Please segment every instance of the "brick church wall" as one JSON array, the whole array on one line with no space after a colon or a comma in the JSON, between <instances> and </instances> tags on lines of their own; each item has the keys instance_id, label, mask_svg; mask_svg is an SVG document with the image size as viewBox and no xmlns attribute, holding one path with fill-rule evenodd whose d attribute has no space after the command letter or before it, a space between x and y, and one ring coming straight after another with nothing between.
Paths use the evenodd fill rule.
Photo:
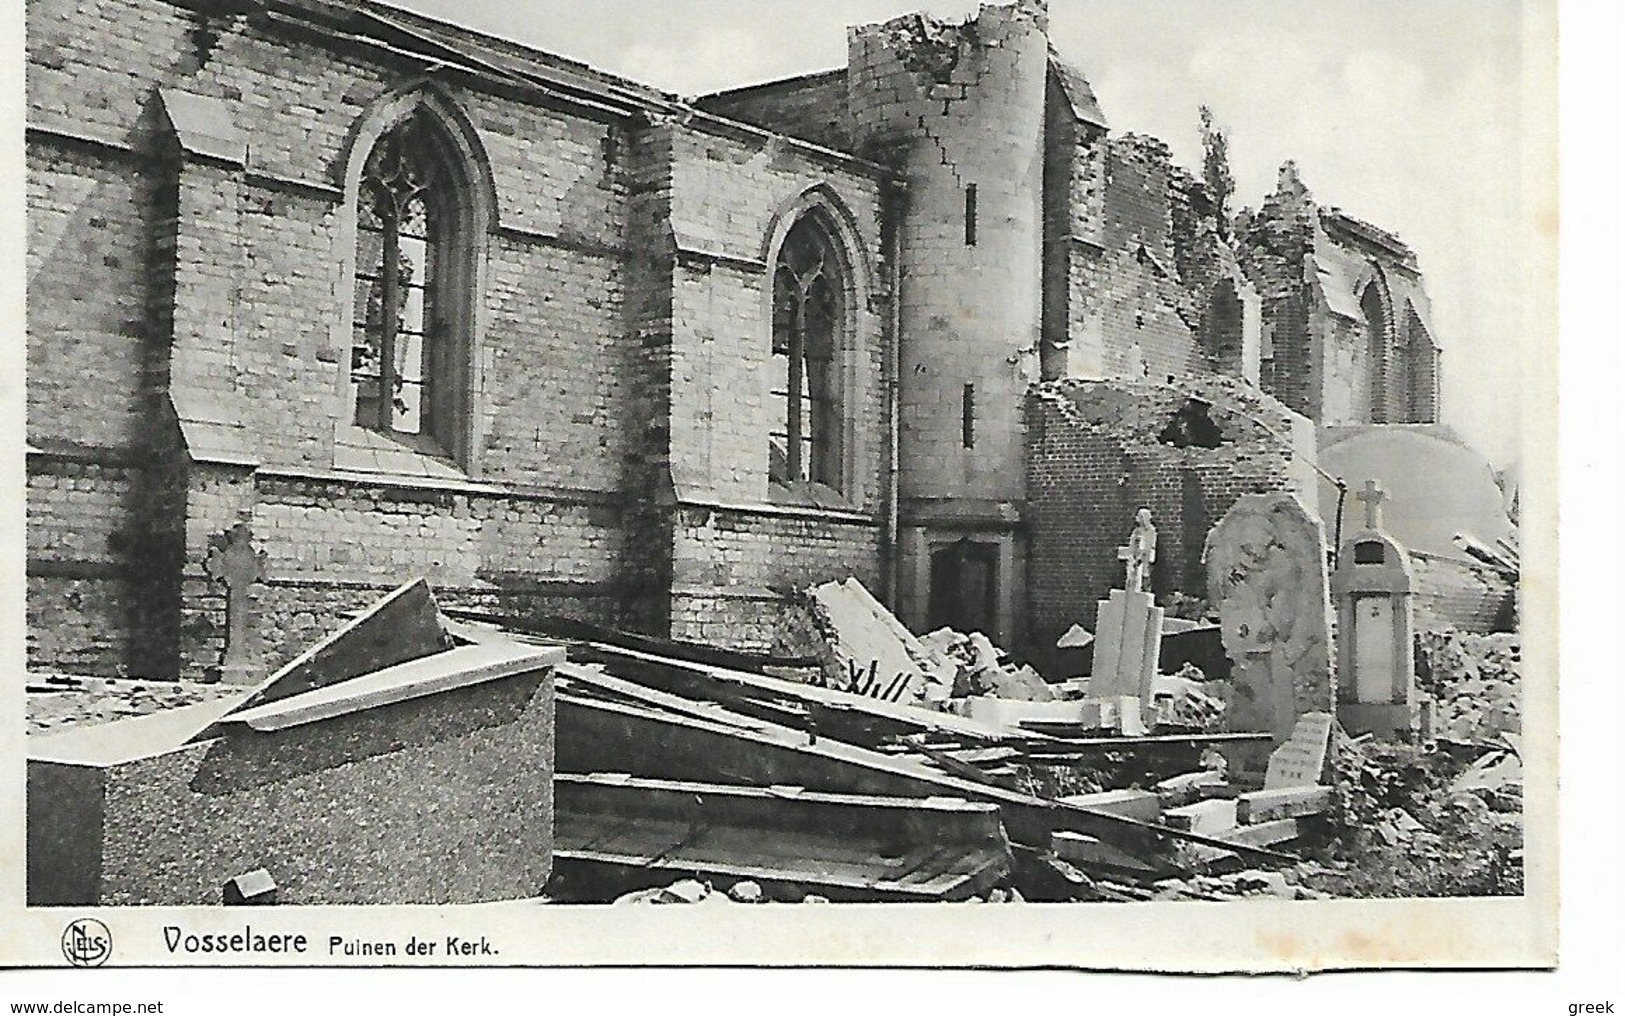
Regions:
<instances>
[{"instance_id":1,"label":"brick church wall","mask_svg":"<svg viewBox=\"0 0 1625 1016\"><path fill-rule=\"evenodd\" d=\"M1029 442L1027 499L1029 632L1032 647L1041 653L1075 622L1093 631L1096 602L1124 580L1116 549L1124 544L1139 507L1149 508L1158 531L1158 556L1151 588L1163 599L1175 591L1206 599L1207 591L1201 557L1207 533L1241 494L1287 490L1313 494L1303 452L1313 455L1313 428L1279 403L1226 378L1212 377L1177 387L1141 381L1053 381L1036 387L1028 400ZM1218 447L1176 444L1165 428L1195 400L1218 431Z\"/></svg>"},{"instance_id":2,"label":"brick church wall","mask_svg":"<svg viewBox=\"0 0 1625 1016\"><path fill-rule=\"evenodd\" d=\"M30 370L31 532L31 665L108 673L133 665L134 644L158 638L137 626L139 600L169 597L182 613L170 650L153 653L181 673L199 677L219 657L224 591L202 568L209 538L245 517L271 564L254 595L268 666L342 620L334 610L358 605L414 574L427 574L449 600L617 619L623 539L618 509L632 436L624 408L632 362L623 319L626 192L614 119L535 105L449 78L439 87L468 117L489 159L497 210L485 267L480 472L443 490L396 476L360 480L335 461L334 430L351 410L336 384L350 339L331 328L344 301L343 174L350 136L368 109L415 70L367 44L261 17L219 19L220 36L200 62L193 14L159 0L98 0L77 6L48 0L29 7ZM243 164L198 157L173 145L157 89L175 89L216 104L247 141ZM211 406L232 423L253 466L217 464L180 445L160 451L166 379L179 404ZM170 526L183 548L160 589L111 533L155 534L153 505L163 483L183 521Z\"/></svg>"}]
</instances>

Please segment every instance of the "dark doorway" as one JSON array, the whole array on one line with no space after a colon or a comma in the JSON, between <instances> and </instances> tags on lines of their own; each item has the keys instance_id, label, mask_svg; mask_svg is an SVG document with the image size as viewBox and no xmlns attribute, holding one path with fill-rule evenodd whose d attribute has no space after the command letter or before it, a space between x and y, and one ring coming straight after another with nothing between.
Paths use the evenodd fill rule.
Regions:
<instances>
[{"instance_id":1,"label":"dark doorway","mask_svg":"<svg viewBox=\"0 0 1625 1016\"><path fill-rule=\"evenodd\" d=\"M961 632L980 631L992 637L997 637L998 574L998 544L972 541L967 539L934 548L931 553L930 570L929 627L932 631L945 625Z\"/></svg>"}]
</instances>

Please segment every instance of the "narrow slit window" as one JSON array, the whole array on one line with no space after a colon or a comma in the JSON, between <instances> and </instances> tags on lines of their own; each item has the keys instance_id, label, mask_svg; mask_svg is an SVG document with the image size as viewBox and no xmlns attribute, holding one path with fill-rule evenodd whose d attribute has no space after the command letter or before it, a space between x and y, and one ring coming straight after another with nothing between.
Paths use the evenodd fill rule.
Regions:
<instances>
[{"instance_id":1,"label":"narrow slit window","mask_svg":"<svg viewBox=\"0 0 1625 1016\"><path fill-rule=\"evenodd\" d=\"M969 449L974 447L975 437L975 384L968 383L963 386L962 395L962 443L964 448Z\"/></svg>"},{"instance_id":2,"label":"narrow slit window","mask_svg":"<svg viewBox=\"0 0 1625 1016\"><path fill-rule=\"evenodd\" d=\"M965 186L964 231L964 242L966 246L975 246L977 242L977 185L973 183Z\"/></svg>"}]
</instances>

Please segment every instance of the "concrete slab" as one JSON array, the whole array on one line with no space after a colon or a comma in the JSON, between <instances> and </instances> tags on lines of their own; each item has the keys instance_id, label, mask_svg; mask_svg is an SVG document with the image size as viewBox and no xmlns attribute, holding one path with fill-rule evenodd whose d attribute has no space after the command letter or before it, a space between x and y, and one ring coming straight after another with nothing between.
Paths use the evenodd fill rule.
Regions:
<instances>
[{"instance_id":1,"label":"concrete slab","mask_svg":"<svg viewBox=\"0 0 1625 1016\"><path fill-rule=\"evenodd\" d=\"M1097 811L1103 811L1146 822L1156 822L1161 815L1161 802L1155 792L1137 789L1121 789L1064 797L1060 801Z\"/></svg>"},{"instance_id":2,"label":"concrete slab","mask_svg":"<svg viewBox=\"0 0 1625 1016\"><path fill-rule=\"evenodd\" d=\"M1331 787L1297 787L1259 791L1243 794L1238 798L1237 815L1240 825L1252 825L1284 818L1295 818L1324 812L1330 805Z\"/></svg>"},{"instance_id":3,"label":"concrete slab","mask_svg":"<svg viewBox=\"0 0 1625 1016\"><path fill-rule=\"evenodd\" d=\"M1236 799L1210 799L1168 809L1162 813L1162 822L1169 827L1211 836L1222 836L1238 824Z\"/></svg>"}]
</instances>

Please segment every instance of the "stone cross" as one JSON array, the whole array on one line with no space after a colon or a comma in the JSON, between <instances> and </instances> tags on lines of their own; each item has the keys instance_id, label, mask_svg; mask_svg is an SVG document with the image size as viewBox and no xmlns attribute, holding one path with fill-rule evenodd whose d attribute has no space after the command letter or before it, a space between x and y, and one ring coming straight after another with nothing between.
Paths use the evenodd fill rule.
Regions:
<instances>
[{"instance_id":1,"label":"stone cross","mask_svg":"<svg viewBox=\"0 0 1625 1016\"><path fill-rule=\"evenodd\" d=\"M1355 497L1364 504L1365 512L1365 527L1369 530L1381 530L1381 505L1389 496L1381 489L1376 480L1368 479L1364 487Z\"/></svg>"},{"instance_id":2,"label":"stone cross","mask_svg":"<svg viewBox=\"0 0 1625 1016\"><path fill-rule=\"evenodd\" d=\"M1126 546L1118 548L1117 557L1126 565L1125 589L1130 592L1139 592L1144 590L1150 579L1151 566L1156 561L1156 546L1157 532L1152 522L1149 510L1142 508L1137 512L1136 525Z\"/></svg>"},{"instance_id":3,"label":"stone cross","mask_svg":"<svg viewBox=\"0 0 1625 1016\"><path fill-rule=\"evenodd\" d=\"M226 587L227 636L221 660L222 680L228 683L250 682L258 676L258 663L249 649L249 590L264 574L266 551L253 549L251 532L246 522L240 521L225 532L210 538L210 549L204 563L207 573Z\"/></svg>"}]
</instances>

